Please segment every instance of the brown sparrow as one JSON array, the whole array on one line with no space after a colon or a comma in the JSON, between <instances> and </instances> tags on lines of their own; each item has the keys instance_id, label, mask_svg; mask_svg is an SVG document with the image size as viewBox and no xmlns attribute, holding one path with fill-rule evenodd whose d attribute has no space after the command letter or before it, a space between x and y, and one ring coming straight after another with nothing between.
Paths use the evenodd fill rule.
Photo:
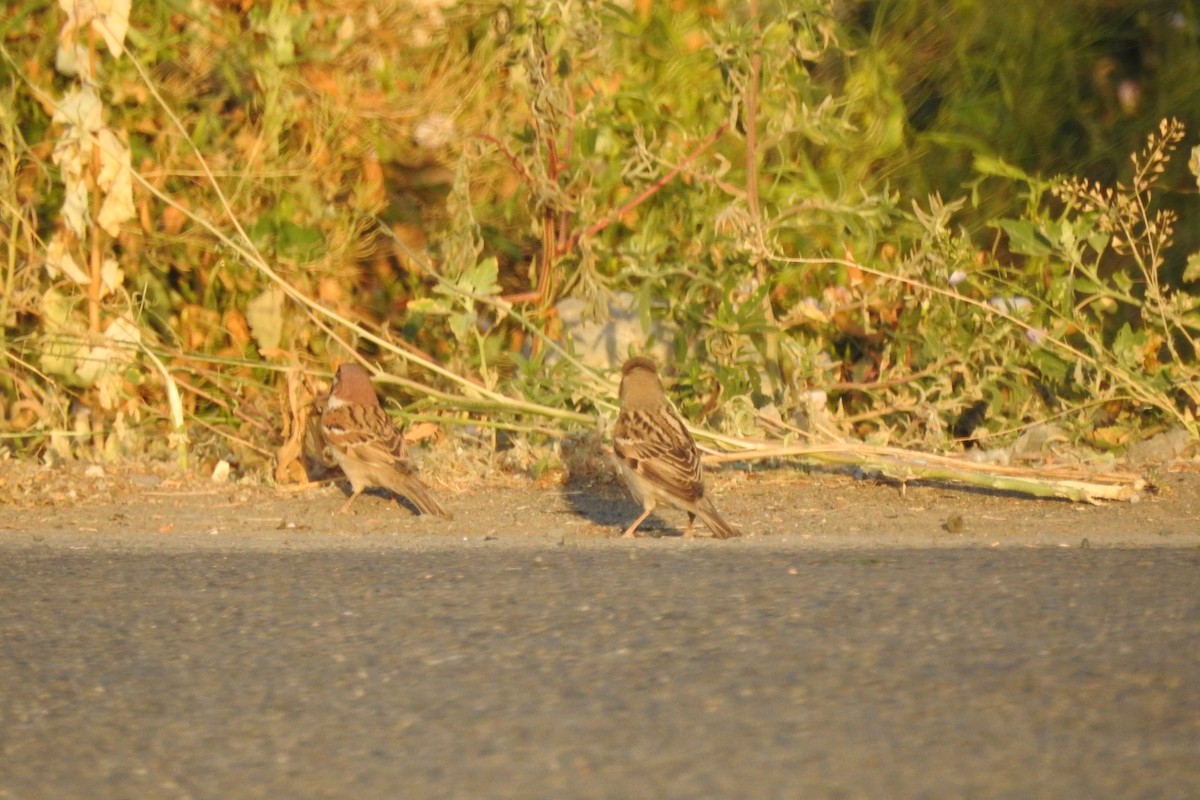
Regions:
<instances>
[{"instance_id":1,"label":"brown sparrow","mask_svg":"<svg viewBox=\"0 0 1200 800\"><path fill-rule=\"evenodd\" d=\"M351 483L352 493L338 513L345 513L356 498L368 487L382 487L405 497L423 513L448 517L452 516L419 480L416 469L409 458L403 437L381 406L367 371L357 364L347 363L338 368L325 409L321 416L321 428L327 447Z\"/></svg>"},{"instance_id":2,"label":"brown sparrow","mask_svg":"<svg viewBox=\"0 0 1200 800\"><path fill-rule=\"evenodd\" d=\"M643 503L644 511L622 534L631 539L640 524L652 513L660 500L686 511L690 520L684 535L690 537L695 516L699 516L718 538L725 539L739 535L720 515L706 495L699 452L683 421L666 397L654 361L642 356L630 358L623 366L619 396L620 410L614 429L614 450L624 478L635 498Z\"/></svg>"}]
</instances>

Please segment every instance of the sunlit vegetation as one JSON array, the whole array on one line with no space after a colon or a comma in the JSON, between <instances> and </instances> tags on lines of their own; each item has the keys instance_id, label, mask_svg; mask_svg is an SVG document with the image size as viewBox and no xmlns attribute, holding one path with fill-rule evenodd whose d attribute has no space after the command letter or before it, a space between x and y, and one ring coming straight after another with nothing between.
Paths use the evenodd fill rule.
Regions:
<instances>
[{"instance_id":1,"label":"sunlit vegetation","mask_svg":"<svg viewBox=\"0 0 1200 800\"><path fill-rule=\"evenodd\" d=\"M321 394L335 363L360 356L387 374L379 385L426 437L533 453L521 465L545 468L536 447L590 431L614 406L607 361L647 347L666 359L674 396L687 418L720 434L788 440L816 435L945 452L1015 438L1031 424L1051 421L1073 442L1113 453L1151 432L1176 426L1198 435L1200 298L1200 20L1192 3L942 3L936 15L916 0L788 3L384 2L240 3L134 3L124 30L120 9L69 18L56 2L15 2L0 13L0 449L17 457L227 459L248 470L298 458L305 445L302 409ZM617 352L593 353L571 331L620 311Z\"/></svg>"}]
</instances>

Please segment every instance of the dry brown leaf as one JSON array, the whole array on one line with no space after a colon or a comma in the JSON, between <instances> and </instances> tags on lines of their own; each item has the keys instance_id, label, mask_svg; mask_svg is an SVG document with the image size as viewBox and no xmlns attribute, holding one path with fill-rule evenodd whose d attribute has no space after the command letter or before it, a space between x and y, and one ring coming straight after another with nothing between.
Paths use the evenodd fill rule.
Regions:
<instances>
[{"instance_id":1,"label":"dry brown leaf","mask_svg":"<svg viewBox=\"0 0 1200 800\"><path fill-rule=\"evenodd\" d=\"M338 279L328 276L322 276L318 282L318 298L323 305L338 306L345 298L345 292L342 284Z\"/></svg>"},{"instance_id":2,"label":"dry brown leaf","mask_svg":"<svg viewBox=\"0 0 1200 800\"><path fill-rule=\"evenodd\" d=\"M167 206L163 211L161 217L161 225L163 232L169 236L173 236L179 233L188 219L187 215L184 210L179 209L172 206ZM179 203L186 206L186 201L180 199Z\"/></svg>"},{"instance_id":3,"label":"dry brown leaf","mask_svg":"<svg viewBox=\"0 0 1200 800\"><path fill-rule=\"evenodd\" d=\"M307 476L302 459L304 442L311 400L298 369L291 369L286 372L287 392L281 399L282 438L283 442L278 451L276 458L275 481L279 484L293 483L307 481Z\"/></svg>"},{"instance_id":4,"label":"dry brown leaf","mask_svg":"<svg viewBox=\"0 0 1200 800\"><path fill-rule=\"evenodd\" d=\"M223 323L232 343L239 348L243 348L251 342L251 335L249 326L244 315L238 309L228 309L225 313Z\"/></svg>"},{"instance_id":5,"label":"dry brown leaf","mask_svg":"<svg viewBox=\"0 0 1200 800\"><path fill-rule=\"evenodd\" d=\"M278 286L272 286L250 301L246 307L246 319L253 335L260 349L271 349L278 348L282 340L284 322L283 317L284 293Z\"/></svg>"},{"instance_id":6,"label":"dry brown leaf","mask_svg":"<svg viewBox=\"0 0 1200 800\"><path fill-rule=\"evenodd\" d=\"M411 424L405 432L404 437L407 442L413 443L422 441L426 439L434 439L439 435L440 427L437 423L425 421Z\"/></svg>"},{"instance_id":7,"label":"dry brown leaf","mask_svg":"<svg viewBox=\"0 0 1200 800\"><path fill-rule=\"evenodd\" d=\"M108 128L103 128L97 134L101 168L96 183L106 193L96 221L109 235L115 237L119 235L121 224L134 218L136 214L132 191L131 157L129 148Z\"/></svg>"}]
</instances>

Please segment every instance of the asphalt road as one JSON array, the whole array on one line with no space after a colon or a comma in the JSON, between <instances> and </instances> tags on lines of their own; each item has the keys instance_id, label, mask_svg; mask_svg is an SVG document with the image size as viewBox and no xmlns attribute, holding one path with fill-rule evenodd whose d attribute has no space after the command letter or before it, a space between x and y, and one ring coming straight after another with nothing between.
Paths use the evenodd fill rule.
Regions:
<instances>
[{"instance_id":1,"label":"asphalt road","mask_svg":"<svg viewBox=\"0 0 1200 800\"><path fill-rule=\"evenodd\" d=\"M717 544L687 549L666 540L635 548L547 546L288 552L72 552L56 547L0 547L0 798L703 798L1192 798L1200 796L1200 551L1190 550L1057 550L735 551Z\"/></svg>"}]
</instances>

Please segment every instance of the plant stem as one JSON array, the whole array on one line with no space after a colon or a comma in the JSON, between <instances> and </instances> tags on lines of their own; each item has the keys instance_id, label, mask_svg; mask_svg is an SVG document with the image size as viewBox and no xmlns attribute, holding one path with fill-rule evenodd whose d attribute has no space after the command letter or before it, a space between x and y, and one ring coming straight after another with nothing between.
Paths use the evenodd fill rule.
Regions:
<instances>
[{"instance_id":1,"label":"plant stem","mask_svg":"<svg viewBox=\"0 0 1200 800\"><path fill-rule=\"evenodd\" d=\"M1043 498L1057 498L1095 504L1105 500L1131 501L1145 486L1145 481L1138 475L1120 473L1096 475L1080 470L1036 470L968 462L941 456L894 448L847 443L836 443L817 445L777 445L771 442L740 440L736 445L748 449L705 456L704 460L709 463L788 457L875 470L887 477L897 481L922 480L947 481L999 491L1015 492Z\"/></svg>"},{"instance_id":2,"label":"plant stem","mask_svg":"<svg viewBox=\"0 0 1200 800\"><path fill-rule=\"evenodd\" d=\"M102 283L103 251L101 245L101 230L97 220L103 200L99 182L101 170L99 146L95 139L91 139L91 172L93 192L93 206L90 242L90 282L87 293L89 316L89 331L94 335L99 335L101 322L100 307L100 298ZM95 74L97 58L96 51L96 34L94 26L88 26L88 55L93 75Z\"/></svg>"},{"instance_id":3,"label":"plant stem","mask_svg":"<svg viewBox=\"0 0 1200 800\"><path fill-rule=\"evenodd\" d=\"M762 33L758 0L749 0L749 11L754 32L750 62L750 72L745 94L745 113L744 122L746 141L746 191L747 207L752 221L755 243L755 273L759 286L768 286L767 255L764 232L764 224L759 196L759 158L757 150L757 118L762 59ZM762 298L763 314L769 326L763 337L767 373L774 384L773 393L777 394L782 385L782 367L780 356L780 335L773 310L770 292L764 292Z\"/></svg>"}]
</instances>

